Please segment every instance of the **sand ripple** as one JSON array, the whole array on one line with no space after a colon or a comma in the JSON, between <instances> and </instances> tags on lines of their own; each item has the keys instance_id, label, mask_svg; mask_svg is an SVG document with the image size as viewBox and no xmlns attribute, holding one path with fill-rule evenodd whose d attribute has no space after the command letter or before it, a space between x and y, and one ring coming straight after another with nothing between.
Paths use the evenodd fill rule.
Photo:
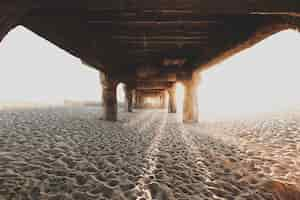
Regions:
<instances>
[{"instance_id":1,"label":"sand ripple","mask_svg":"<svg viewBox=\"0 0 300 200\"><path fill-rule=\"evenodd\" d=\"M264 186L274 180L295 185L300 185L300 117L300 113L289 113L248 120L232 121L204 122L194 125L184 125L178 122L178 118L163 111L154 110L138 111L134 114L120 113L120 122L114 123L106 122L99 119L101 110L91 107L81 107L75 108L62 107L58 108L31 109L15 111L0 111L0 199L54 199L79 199L96 199L100 200L109 199L119 200L132 199L180 200L203 199L245 199L270 200L275 198L271 190Z\"/></svg>"}]
</instances>

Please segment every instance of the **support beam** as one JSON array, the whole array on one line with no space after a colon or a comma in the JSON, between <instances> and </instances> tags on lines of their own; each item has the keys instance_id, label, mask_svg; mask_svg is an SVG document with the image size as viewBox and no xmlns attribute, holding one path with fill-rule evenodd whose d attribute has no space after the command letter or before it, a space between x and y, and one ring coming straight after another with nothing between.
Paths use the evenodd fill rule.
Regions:
<instances>
[{"instance_id":1,"label":"support beam","mask_svg":"<svg viewBox=\"0 0 300 200\"><path fill-rule=\"evenodd\" d=\"M228 0L224 1L212 0L204 0L200 1L196 0L182 1L167 1L163 4L157 3L151 3L146 0L142 0L137 4L122 4L122 10L130 10L130 8L134 8L140 10L151 10L158 13L162 12L169 9L169 12L178 13L180 13L186 10L194 11L190 13L198 12L203 15L214 14L246 14L252 12L266 12L270 13L283 12L300 12L299 1L295 0L286 0L282 1L268 0L251 0L246 1ZM111 0L111 3L106 5L102 1L96 0L90 0L88 5L88 9L100 10L103 9L117 10L120 9L120 5L119 0Z\"/></svg>"},{"instance_id":2,"label":"support beam","mask_svg":"<svg viewBox=\"0 0 300 200\"><path fill-rule=\"evenodd\" d=\"M166 89L164 92L164 108L168 108L168 92Z\"/></svg>"},{"instance_id":3,"label":"support beam","mask_svg":"<svg viewBox=\"0 0 300 200\"><path fill-rule=\"evenodd\" d=\"M126 85L125 88L126 97L127 109L128 112L133 112L133 93L134 91L132 87Z\"/></svg>"},{"instance_id":4,"label":"support beam","mask_svg":"<svg viewBox=\"0 0 300 200\"><path fill-rule=\"evenodd\" d=\"M141 92L137 90L136 91L135 95L136 101L136 105L135 105L137 109L143 108L142 107L142 101Z\"/></svg>"},{"instance_id":5,"label":"support beam","mask_svg":"<svg viewBox=\"0 0 300 200\"><path fill-rule=\"evenodd\" d=\"M162 108L163 110L164 106L164 98L163 94L160 94L159 99L160 97L160 108Z\"/></svg>"},{"instance_id":6,"label":"support beam","mask_svg":"<svg viewBox=\"0 0 300 200\"><path fill-rule=\"evenodd\" d=\"M10 1L0 1L0 43L7 34L7 33L18 25L19 25L19 21L23 18L22 17L26 15L32 7L32 0L16 1L18 0L12 0Z\"/></svg>"},{"instance_id":7,"label":"support beam","mask_svg":"<svg viewBox=\"0 0 300 200\"><path fill-rule=\"evenodd\" d=\"M162 99L162 103L161 108L164 109L167 107L167 92L165 91L164 90L161 94Z\"/></svg>"},{"instance_id":8,"label":"support beam","mask_svg":"<svg viewBox=\"0 0 300 200\"><path fill-rule=\"evenodd\" d=\"M137 109L139 108L139 96L137 91L135 88L135 94L134 99L135 97L134 104L134 108Z\"/></svg>"},{"instance_id":9,"label":"support beam","mask_svg":"<svg viewBox=\"0 0 300 200\"><path fill-rule=\"evenodd\" d=\"M104 110L104 117L103 115L104 120L111 121L117 121L117 114L118 110L117 101L117 81L112 79L111 78L109 75L102 73L100 73L100 78L103 88L103 92L102 99Z\"/></svg>"},{"instance_id":10,"label":"support beam","mask_svg":"<svg viewBox=\"0 0 300 200\"><path fill-rule=\"evenodd\" d=\"M171 87L168 88L169 99L168 112L171 113L176 113L176 109L177 111L176 106L176 85L174 82Z\"/></svg>"},{"instance_id":11,"label":"support beam","mask_svg":"<svg viewBox=\"0 0 300 200\"><path fill-rule=\"evenodd\" d=\"M148 81L141 81L137 82L137 90L152 90L150 91L157 90L163 90L169 87L170 86L170 82L164 82Z\"/></svg>"},{"instance_id":12,"label":"support beam","mask_svg":"<svg viewBox=\"0 0 300 200\"><path fill-rule=\"evenodd\" d=\"M133 89L132 94L132 105L133 109L136 108L137 108L136 95L136 91L137 90Z\"/></svg>"},{"instance_id":13,"label":"support beam","mask_svg":"<svg viewBox=\"0 0 300 200\"><path fill-rule=\"evenodd\" d=\"M200 74L195 72L194 72L189 80L184 80L183 82L185 91L184 96L183 115L183 122L186 123L197 123L199 119L198 102L197 90L199 82L200 82Z\"/></svg>"}]
</instances>

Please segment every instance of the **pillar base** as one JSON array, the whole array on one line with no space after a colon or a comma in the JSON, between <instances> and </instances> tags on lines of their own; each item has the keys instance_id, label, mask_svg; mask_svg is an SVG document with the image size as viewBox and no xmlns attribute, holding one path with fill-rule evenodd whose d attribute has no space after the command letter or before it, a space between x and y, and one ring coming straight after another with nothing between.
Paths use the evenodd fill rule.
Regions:
<instances>
[{"instance_id":1,"label":"pillar base","mask_svg":"<svg viewBox=\"0 0 300 200\"><path fill-rule=\"evenodd\" d=\"M200 78L199 74L195 73L194 72L190 80L187 80L183 81L184 86L185 90L184 98L183 113L183 122L186 123L197 123L199 122L198 99L197 92L198 94L197 87L198 89L198 84L200 80Z\"/></svg>"},{"instance_id":2,"label":"pillar base","mask_svg":"<svg viewBox=\"0 0 300 200\"><path fill-rule=\"evenodd\" d=\"M169 88L168 89L169 99L168 112L171 113L175 113L177 112L176 103L176 87L175 83Z\"/></svg>"},{"instance_id":3,"label":"pillar base","mask_svg":"<svg viewBox=\"0 0 300 200\"><path fill-rule=\"evenodd\" d=\"M117 94L116 96L117 90L117 81L116 81L112 79L108 75L101 73L100 76L102 84L103 90L102 98L103 104L104 113L103 115L103 119L107 121L117 121L117 114L118 110L117 101Z\"/></svg>"},{"instance_id":4,"label":"pillar base","mask_svg":"<svg viewBox=\"0 0 300 200\"><path fill-rule=\"evenodd\" d=\"M126 85L125 91L126 95L127 111L129 112L133 112L133 89L131 87L127 86Z\"/></svg>"}]
</instances>

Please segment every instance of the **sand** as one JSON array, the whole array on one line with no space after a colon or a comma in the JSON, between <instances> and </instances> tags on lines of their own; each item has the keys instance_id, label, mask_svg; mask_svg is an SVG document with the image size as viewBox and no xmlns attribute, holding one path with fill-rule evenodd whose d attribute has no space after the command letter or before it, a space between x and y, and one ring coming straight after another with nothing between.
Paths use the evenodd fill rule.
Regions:
<instances>
[{"instance_id":1,"label":"sand","mask_svg":"<svg viewBox=\"0 0 300 200\"><path fill-rule=\"evenodd\" d=\"M292 112L276 114L253 119L209 122L204 121L198 124L185 125L179 122L178 117L174 114L168 114L164 111L156 110L137 111L133 113L121 112L117 123L107 122L99 119L101 110L96 107L54 107L20 110L5 110L0 112L0 200L19 199L45 200L76 199L74 200L92 199L105 200L145 199L168 200L236 199L245 200L276 199L269 188L264 186L272 181L278 181L295 185L300 185L300 112Z\"/></svg>"}]
</instances>

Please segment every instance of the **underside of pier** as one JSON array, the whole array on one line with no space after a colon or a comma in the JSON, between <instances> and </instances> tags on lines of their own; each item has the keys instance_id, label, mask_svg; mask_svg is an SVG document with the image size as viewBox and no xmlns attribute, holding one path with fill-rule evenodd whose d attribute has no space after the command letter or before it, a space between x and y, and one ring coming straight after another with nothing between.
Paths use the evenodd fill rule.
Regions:
<instances>
[{"instance_id":1,"label":"underside of pier","mask_svg":"<svg viewBox=\"0 0 300 200\"><path fill-rule=\"evenodd\" d=\"M152 106L162 108L167 107L170 113L176 113L176 96L174 86L176 82L182 82L185 88L184 106L183 117L184 122L196 122L199 118L198 114L197 95L196 89L200 81L200 72L245 49L250 47L273 34L288 28L298 29L300 24L300 4L299 0L276 1L272 0L228 0L224 1L214 0L178 0L174 1L166 0L102 0L80 0L76 1L66 0L39 1L29 0L5 0L0 2L0 41L12 29L18 25L22 25L73 55L81 59L83 63L101 71L101 81L103 86L104 118L111 121L117 120L116 86L120 82L126 83L126 95L129 113L134 108L142 108ZM155 103L151 102L151 98Z\"/></svg>"}]
</instances>

